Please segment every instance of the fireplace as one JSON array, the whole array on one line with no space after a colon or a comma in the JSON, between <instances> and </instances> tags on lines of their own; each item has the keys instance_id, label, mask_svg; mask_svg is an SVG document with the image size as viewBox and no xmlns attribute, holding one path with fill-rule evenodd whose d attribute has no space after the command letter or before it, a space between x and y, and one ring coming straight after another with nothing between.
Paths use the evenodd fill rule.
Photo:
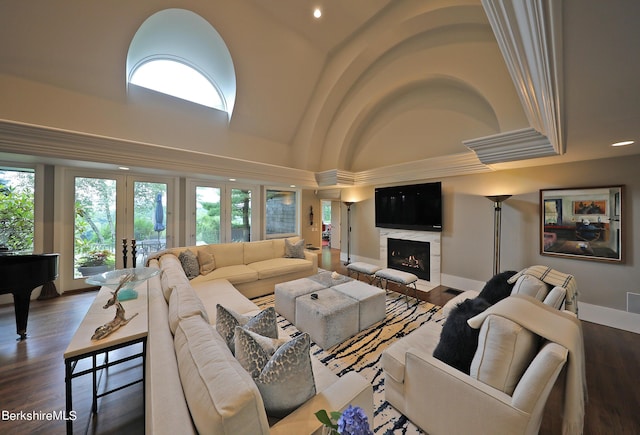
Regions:
<instances>
[{"instance_id":1,"label":"fireplace","mask_svg":"<svg viewBox=\"0 0 640 435\"><path fill-rule=\"evenodd\" d=\"M430 243L422 241L401 239L388 238L387 243L387 267L411 273L415 275L420 279L430 281Z\"/></svg>"}]
</instances>

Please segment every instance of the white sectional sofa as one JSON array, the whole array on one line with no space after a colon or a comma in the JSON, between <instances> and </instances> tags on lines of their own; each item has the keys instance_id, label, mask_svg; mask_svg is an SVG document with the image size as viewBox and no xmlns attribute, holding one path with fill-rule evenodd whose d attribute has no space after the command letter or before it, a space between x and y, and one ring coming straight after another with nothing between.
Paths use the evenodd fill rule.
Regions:
<instances>
[{"instance_id":1,"label":"white sectional sofa","mask_svg":"<svg viewBox=\"0 0 640 435\"><path fill-rule=\"evenodd\" d=\"M172 248L152 255L151 260L169 252L177 256L184 251L189 250L201 257L204 252L213 256L213 270L206 274L201 274L190 281L197 283L221 279L226 279L241 293L248 298L252 298L273 293L275 284L309 276L317 273L318 263L317 254L311 251L304 250L304 258L285 258L285 239L270 239L261 241L249 242L214 244ZM302 241L298 236L286 239L293 244Z\"/></svg>"},{"instance_id":2,"label":"white sectional sofa","mask_svg":"<svg viewBox=\"0 0 640 435\"><path fill-rule=\"evenodd\" d=\"M222 434L320 434L322 429L314 414L318 410L343 410L350 404L363 408L372 422L373 415L373 394L371 385L361 375L350 373L339 378L312 356L313 373L316 386L316 395L285 417L277 421L268 417L259 391L250 375L235 358L224 340L216 330L216 305L219 304L238 313L250 315L259 312L259 308L245 295L263 294L263 281L270 282L276 277L265 273L269 259L254 253L267 251L267 243L253 242L259 245L255 252L244 243L244 263L251 259L248 266L258 274L258 281L247 281L233 285L231 279L205 279L207 275L188 281L177 255L184 247L157 255L149 261L149 266L161 269L161 274L149 280L149 330L147 348L145 389L146 407L146 433L164 435L199 433ZM230 266L229 272L240 269L240 254L231 247L223 247L215 252L226 257L218 263L220 270ZM288 278L300 272L291 271L279 276ZM316 263L305 272L309 274L317 268ZM282 263L275 258L271 264L276 267ZM264 262L261 267L250 267ZM260 280L261 271L266 276Z\"/></svg>"},{"instance_id":3,"label":"white sectional sofa","mask_svg":"<svg viewBox=\"0 0 640 435\"><path fill-rule=\"evenodd\" d=\"M546 400L560 372L567 360L567 348L554 342L544 341L514 320L492 314L482 325L477 350L472 363L470 374L463 373L434 357L433 352L438 344L445 320L455 306L466 299L477 298L478 292L468 290L448 302L439 313L440 319L428 323L393 344L382 355L382 366L385 378L385 399L420 428L433 435L452 433L521 434L534 434L538 433ZM519 299L526 299L530 306L554 317L554 313L572 328L578 322L575 344L581 350L582 340L579 322L573 313L559 311L565 300L566 288L547 284L530 275L520 273L512 294ZM579 351L571 357L574 362L581 356ZM495 304L504 305L511 296ZM576 282L569 276L573 287Z\"/></svg>"}]
</instances>

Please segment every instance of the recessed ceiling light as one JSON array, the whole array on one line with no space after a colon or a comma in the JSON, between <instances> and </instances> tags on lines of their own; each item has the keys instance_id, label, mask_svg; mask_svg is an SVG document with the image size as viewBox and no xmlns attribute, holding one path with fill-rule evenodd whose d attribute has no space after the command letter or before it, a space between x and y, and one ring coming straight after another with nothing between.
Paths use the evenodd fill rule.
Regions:
<instances>
[{"instance_id":1,"label":"recessed ceiling light","mask_svg":"<svg viewBox=\"0 0 640 435\"><path fill-rule=\"evenodd\" d=\"M235 178L231 178L230 177L229 181L233 182L237 180Z\"/></svg>"},{"instance_id":2,"label":"recessed ceiling light","mask_svg":"<svg viewBox=\"0 0 640 435\"><path fill-rule=\"evenodd\" d=\"M297 186L293 184L289 186L291 187L289 188L294 188Z\"/></svg>"},{"instance_id":3,"label":"recessed ceiling light","mask_svg":"<svg viewBox=\"0 0 640 435\"><path fill-rule=\"evenodd\" d=\"M320 8L318 7L316 7L313 12L313 16L317 19L318 19L322 16L322 12Z\"/></svg>"},{"instance_id":4,"label":"recessed ceiling light","mask_svg":"<svg viewBox=\"0 0 640 435\"><path fill-rule=\"evenodd\" d=\"M627 141L623 141L615 143L614 143L610 146L617 147L629 145L634 143L634 141L633 140L629 140Z\"/></svg>"},{"instance_id":5,"label":"recessed ceiling light","mask_svg":"<svg viewBox=\"0 0 640 435\"><path fill-rule=\"evenodd\" d=\"M123 170L127 171L131 169L128 167L120 166L119 169L121 170Z\"/></svg>"}]
</instances>

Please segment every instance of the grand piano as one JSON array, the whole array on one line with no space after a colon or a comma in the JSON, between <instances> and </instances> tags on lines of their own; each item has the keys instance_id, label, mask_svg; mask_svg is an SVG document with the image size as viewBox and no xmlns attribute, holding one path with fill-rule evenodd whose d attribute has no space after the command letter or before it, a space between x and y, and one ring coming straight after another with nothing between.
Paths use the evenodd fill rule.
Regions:
<instances>
[{"instance_id":1,"label":"grand piano","mask_svg":"<svg viewBox=\"0 0 640 435\"><path fill-rule=\"evenodd\" d=\"M36 287L55 280L58 276L58 260L59 254L17 254L2 252L0 256L0 294L12 293L14 298L17 334L20 336L20 340L24 340L27 335L27 325L31 294Z\"/></svg>"}]
</instances>

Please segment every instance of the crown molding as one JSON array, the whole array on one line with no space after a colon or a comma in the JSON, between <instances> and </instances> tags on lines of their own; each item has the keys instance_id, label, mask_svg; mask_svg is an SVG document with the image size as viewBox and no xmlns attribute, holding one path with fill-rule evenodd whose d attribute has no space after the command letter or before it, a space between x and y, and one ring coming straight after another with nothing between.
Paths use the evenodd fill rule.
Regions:
<instances>
[{"instance_id":1,"label":"crown molding","mask_svg":"<svg viewBox=\"0 0 640 435\"><path fill-rule=\"evenodd\" d=\"M279 184L294 184L301 187L317 187L314 173L310 171L232 158L133 141L28 124L5 120L0 120L0 152L31 155L59 161L64 160L84 161L170 171L192 176L200 175Z\"/></svg>"},{"instance_id":2,"label":"crown molding","mask_svg":"<svg viewBox=\"0 0 640 435\"><path fill-rule=\"evenodd\" d=\"M532 128L529 128L463 141L463 144L476 153L480 161L485 164L490 164L557 155L557 152L547 137L538 132Z\"/></svg>"},{"instance_id":3,"label":"crown molding","mask_svg":"<svg viewBox=\"0 0 640 435\"><path fill-rule=\"evenodd\" d=\"M563 90L562 69L562 2L553 0L523 0L516 2L509 0L482 0L482 4L492 28L519 96L530 125L534 129L546 135L556 154L561 155L565 153L562 101Z\"/></svg>"}]
</instances>

